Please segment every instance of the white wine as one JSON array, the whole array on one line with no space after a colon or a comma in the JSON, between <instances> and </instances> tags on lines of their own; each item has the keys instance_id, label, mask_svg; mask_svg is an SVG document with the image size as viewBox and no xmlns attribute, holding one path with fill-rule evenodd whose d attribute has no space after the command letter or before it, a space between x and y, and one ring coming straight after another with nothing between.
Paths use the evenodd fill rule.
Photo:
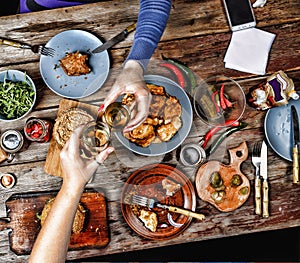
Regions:
<instances>
[{"instance_id":1,"label":"white wine","mask_svg":"<svg viewBox=\"0 0 300 263\"><path fill-rule=\"evenodd\" d=\"M92 121L92 122L87 123L83 130L82 135L82 145L83 149L82 150L86 153L84 154L89 156L92 155L96 155L104 149L106 148L109 143L110 139L110 132L109 128L105 123Z\"/></svg>"},{"instance_id":2,"label":"white wine","mask_svg":"<svg viewBox=\"0 0 300 263\"><path fill-rule=\"evenodd\" d=\"M126 126L130 119L130 113L128 109L125 105L120 102L114 102L108 106L104 113L104 117L107 124L111 127L115 129L120 129Z\"/></svg>"}]
</instances>

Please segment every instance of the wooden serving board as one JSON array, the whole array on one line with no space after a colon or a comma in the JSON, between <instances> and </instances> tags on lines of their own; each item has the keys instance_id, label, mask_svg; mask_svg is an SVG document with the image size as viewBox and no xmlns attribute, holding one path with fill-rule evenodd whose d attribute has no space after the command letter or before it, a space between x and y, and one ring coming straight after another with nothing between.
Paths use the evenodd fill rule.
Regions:
<instances>
[{"instance_id":1,"label":"wooden serving board","mask_svg":"<svg viewBox=\"0 0 300 263\"><path fill-rule=\"evenodd\" d=\"M6 202L7 212L11 222L3 222L0 219L0 231L11 228L12 230L9 237L10 247L12 251L18 255L30 254L34 243L41 227L40 222L36 215L41 213L46 202L51 198L56 196L57 192L40 192L38 193L16 194L11 196ZM80 202L87 211L84 229L81 233L76 234L72 233L69 246L69 250L75 250L95 248L100 248L105 246L110 242L108 229L107 216L106 200L103 193L90 190L86 190L82 195Z\"/></svg>"},{"instance_id":2,"label":"wooden serving board","mask_svg":"<svg viewBox=\"0 0 300 263\"><path fill-rule=\"evenodd\" d=\"M239 146L235 148L229 149L230 161L229 165L226 165L220 162L215 160L209 161L202 165L200 167L197 172L195 182L198 195L201 199L210 203L218 209L223 212L227 212L232 211L236 209L242 205L248 198L250 193L250 183L248 178L241 172L240 167L243 161L247 160L248 154L248 148L246 142L242 142ZM217 190L211 186L211 176L214 172L218 172L223 180L224 190L226 194L224 199L218 202L212 198L212 194ZM236 175L240 176L242 182L239 186L233 187L231 184L232 177ZM245 190L247 191L242 191L242 195L240 190Z\"/></svg>"},{"instance_id":3,"label":"wooden serving board","mask_svg":"<svg viewBox=\"0 0 300 263\"><path fill-rule=\"evenodd\" d=\"M44 171L48 174L54 175L57 176L62 176L62 173L60 163L60 154L61 148L57 143L54 137L52 137L50 141L50 145L48 151L44 168ZM60 103L57 116L58 116L63 112L68 109L76 107L85 110L93 116L95 116L95 120L97 118L98 112L98 108L97 106L79 102L77 101L66 99L61 99Z\"/></svg>"}]
</instances>

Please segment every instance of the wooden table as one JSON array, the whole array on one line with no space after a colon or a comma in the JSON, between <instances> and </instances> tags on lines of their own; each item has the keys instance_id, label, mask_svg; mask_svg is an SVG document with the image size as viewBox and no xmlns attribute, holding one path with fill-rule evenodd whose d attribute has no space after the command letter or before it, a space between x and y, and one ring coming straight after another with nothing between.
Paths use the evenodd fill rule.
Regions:
<instances>
[{"instance_id":1,"label":"wooden table","mask_svg":"<svg viewBox=\"0 0 300 263\"><path fill-rule=\"evenodd\" d=\"M134 155L116 143L116 151L97 172L94 182L89 186L105 189L108 208L108 221L110 232L110 243L104 248L93 250L72 251L68 252L68 259L84 258L93 256L106 255L204 240L220 238L258 232L296 227L300 225L300 209L299 205L300 187L292 184L292 164L279 156L269 147L270 218L264 219L254 214L254 202L253 191L243 206L233 212L223 213L197 197L197 211L204 213L207 218L202 222L194 220L187 230L175 238L158 242L144 239L131 230L122 217L120 206L120 193L128 176L143 165L154 163L167 163L175 166L186 174L194 184L197 167L189 168L180 165L176 160L175 151L159 157L146 157ZM259 76L224 68L223 59L231 37L224 10L220 0L202 1L191 1L175 0L173 4L169 22L158 48L153 56L153 62L161 59L162 55L176 59L188 65L200 79L219 74L223 74L238 81L247 94L248 89L264 80L266 76ZM0 17L0 35L7 38L18 39L31 44L43 44L59 32L70 29L81 29L89 31L103 39L107 40L136 20L139 7L138 1L108 1L80 6L5 17ZM276 34L276 38L271 50L267 71L267 76L279 70L285 71L293 80L297 89L300 85L300 5L298 0L282 1L273 1L269 0L264 8L254 9L258 28ZM44 166L49 144L31 143L27 149L18 154L12 163L3 162L0 166L0 173L9 172L14 173L18 179L15 187L9 190L0 190L0 217L6 217L5 201L13 194L40 191L59 190L61 178L49 175L44 172ZM53 93L42 80L39 69L39 56L30 52L6 46L0 46L0 70L15 69L26 71L35 81L38 91L38 99L31 116L45 117L55 119L61 98ZM229 162L227 149L238 146L242 141L246 141L250 150L255 141L261 141L264 136L263 122L266 112L259 112L247 106L242 119L249 124L246 129L232 135L222 143L214 157L223 162ZM132 33L127 39L110 50L112 67L110 76L101 91L79 101L100 105L121 69L121 65L129 52L133 37ZM9 230L0 231L0 253L2 262L24 262L29 256L16 256L9 248ZM186 142L197 142L201 136L210 128L194 115L193 128ZM249 157L242 165L242 171L250 179L253 190L254 168ZM26 119L9 123L1 122L1 131L10 128L22 130Z\"/></svg>"}]
</instances>

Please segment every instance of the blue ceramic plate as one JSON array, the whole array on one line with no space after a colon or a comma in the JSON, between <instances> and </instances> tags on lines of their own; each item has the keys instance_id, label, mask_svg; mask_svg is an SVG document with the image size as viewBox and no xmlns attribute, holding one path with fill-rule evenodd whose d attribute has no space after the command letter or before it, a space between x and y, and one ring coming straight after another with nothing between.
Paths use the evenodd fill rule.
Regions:
<instances>
[{"instance_id":1,"label":"blue ceramic plate","mask_svg":"<svg viewBox=\"0 0 300 263\"><path fill-rule=\"evenodd\" d=\"M288 104L278 107L271 108L267 113L265 118L264 125L266 137L269 144L276 153L283 158L289 161L292 161L293 136L292 128L291 105L293 105L296 107L299 117L300 115L300 99L296 100L290 99Z\"/></svg>"},{"instance_id":2,"label":"blue ceramic plate","mask_svg":"<svg viewBox=\"0 0 300 263\"><path fill-rule=\"evenodd\" d=\"M165 77L157 75L146 75L145 78L146 83L149 83L162 86L164 87L166 92L172 96L174 96L179 100L182 107L182 113L181 117L182 121L182 126L172 139L168 142L156 143L151 144L147 147L144 148L135 144L131 142L123 136L122 132L115 132L116 136L121 143L127 148L132 151L141 155L148 156L158 156L169 152L177 148L185 140L189 133L192 125L193 116L191 104L189 99L187 95L183 89L175 82Z\"/></svg>"},{"instance_id":3,"label":"blue ceramic plate","mask_svg":"<svg viewBox=\"0 0 300 263\"><path fill-rule=\"evenodd\" d=\"M74 99L77 98L83 98L88 96L100 89L106 80L109 72L110 64L108 53L107 51L95 54L91 54L91 51L103 43L94 35L88 32L80 30L68 30L60 33L53 37L46 45L46 47L50 47L55 49L55 56L53 57L42 55L40 59L40 70L43 80L51 90L62 97ZM89 58L88 62L93 71L88 74L79 76L68 76L59 65L59 60L63 58L68 52L75 52L77 51L88 54Z\"/></svg>"}]
</instances>

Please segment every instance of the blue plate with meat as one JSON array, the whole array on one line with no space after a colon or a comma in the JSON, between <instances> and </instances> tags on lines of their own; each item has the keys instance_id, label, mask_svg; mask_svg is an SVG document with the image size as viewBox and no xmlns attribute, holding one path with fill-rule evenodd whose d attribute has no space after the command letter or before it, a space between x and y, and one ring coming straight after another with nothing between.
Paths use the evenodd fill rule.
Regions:
<instances>
[{"instance_id":1,"label":"blue plate with meat","mask_svg":"<svg viewBox=\"0 0 300 263\"><path fill-rule=\"evenodd\" d=\"M52 91L61 96L67 98L74 99L87 97L100 89L105 82L108 76L110 65L109 55L107 51L95 54L91 54L91 51L102 44L101 40L91 33L81 30L67 30L55 35L45 46L55 49L55 55L52 57L42 55L40 59L40 70L43 80ZM66 54L77 54L83 55L86 59L85 64L90 70L85 73L76 74L76 70L69 69L67 72L61 61L66 58ZM69 61L69 65L74 64L74 61ZM68 72L72 75L66 73Z\"/></svg>"},{"instance_id":2,"label":"blue plate with meat","mask_svg":"<svg viewBox=\"0 0 300 263\"><path fill-rule=\"evenodd\" d=\"M135 153L146 156L157 156L165 154L175 149L182 144L188 135L192 126L193 114L190 99L184 90L174 81L165 77L158 75L146 75L145 80L146 84L154 86L155 92L157 94L152 93L152 101L150 107L150 112L146 125L145 122L128 135L124 135L121 130L115 133L118 140L128 149ZM163 96L157 95L160 91L155 87L162 87L166 93ZM153 134L148 136L143 137L143 133ZM152 126L154 126L154 133L152 130ZM156 112L157 109L160 113Z\"/></svg>"}]
</instances>

